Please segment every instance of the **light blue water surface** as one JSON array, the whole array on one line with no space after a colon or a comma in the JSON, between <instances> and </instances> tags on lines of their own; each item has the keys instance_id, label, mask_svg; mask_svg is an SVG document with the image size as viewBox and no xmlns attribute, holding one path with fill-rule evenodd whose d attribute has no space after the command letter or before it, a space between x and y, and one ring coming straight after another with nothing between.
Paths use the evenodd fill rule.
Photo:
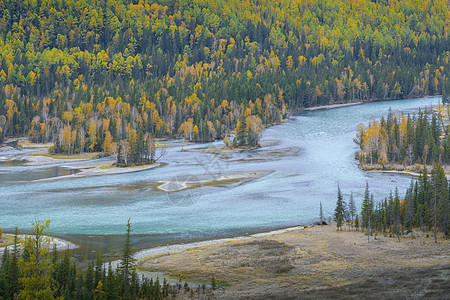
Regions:
<instances>
[{"instance_id":1,"label":"light blue water surface","mask_svg":"<svg viewBox=\"0 0 450 300\"><path fill-rule=\"evenodd\" d=\"M28 229L35 218L51 220L51 232L60 235L114 235L123 233L128 218L132 217L133 233L145 235L169 242L171 238L194 240L233 235L308 223L316 221L319 215L319 204L321 200L326 216L334 212L338 183L347 201L352 191L359 210L365 185L367 180L376 200L381 200L397 187L402 196L412 180L410 176L365 172L359 169L353 155L357 148L353 141L359 122L367 123L372 117L377 119L387 114L389 108L395 111L414 112L420 107L436 105L441 98L422 98L395 101L377 102L325 110L305 112L291 118L288 122L268 128L263 133L263 141L271 146L235 154L230 158L195 152L181 152L182 146L167 147L166 154L159 160L165 165L151 170L126 174L43 181L35 180L66 174L60 171L61 165L41 167L13 166L0 166L0 226L10 229L16 227ZM200 178L206 174L225 175L245 171L272 171L267 176L248 182L217 187L210 186L170 193L156 190L159 181L178 179L182 181L184 177ZM184 146L184 149L216 146L224 143L220 141L214 143Z\"/></svg>"}]
</instances>

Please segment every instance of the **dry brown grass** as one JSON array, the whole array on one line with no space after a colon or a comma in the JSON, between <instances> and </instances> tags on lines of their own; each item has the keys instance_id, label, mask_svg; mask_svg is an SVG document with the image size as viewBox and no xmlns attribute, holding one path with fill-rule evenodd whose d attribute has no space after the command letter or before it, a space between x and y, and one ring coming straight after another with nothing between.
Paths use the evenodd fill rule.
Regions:
<instances>
[{"instance_id":1,"label":"dry brown grass","mask_svg":"<svg viewBox=\"0 0 450 300\"><path fill-rule=\"evenodd\" d=\"M55 159L60 159L65 160L69 159L80 160L85 160L98 158L103 153L99 152L92 152L90 153L86 152L82 154L74 154L70 155L66 154L50 154L47 149L43 149L38 151L30 153L31 156L40 156L49 157Z\"/></svg>"},{"instance_id":2,"label":"dry brown grass","mask_svg":"<svg viewBox=\"0 0 450 300\"><path fill-rule=\"evenodd\" d=\"M3 234L0 239L0 247L3 247L11 245L14 243L14 236L5 234Z\"/></svg>"},{"instance_id":3,"label":"dry brown grass","mask_svg":"<svg viewBox=\"0 0 450 300\"><path fill-rule=\"evenodd\" d=\"M301 230L297 230L272 236L225 242L142 260L139 267L149 270L163 271L170 276L198 282L210 282L213 275L220 284L226 287L224 291L216 292L213 296L228 298L271 296L277 298L302 297L329 297L339 295L351 296L352 291L360 291L354 295L364 294L375 297L386 297L384 293L387 287L391 289L389 296L399 294L413 297L419 295L441 295L448 291L450 271L450 241L440 239L437 245L433 239L421 234L414 239L407 237L398 242L396 238L379 236L367 243L367 236L360 232L336 231L335 226L317 226Z\"/></svg>"},{"instance_id":4,"label":"dry brown grass","mask_svg":"<svg viewBox=\"0 0 450 300\"><path fill-rule=\"evenodd\" d=\"M422 172L424 168L423 164L406 165L403 164L391 163L383 165L376 163L372 164L368 163L359 163L359 167L363 170L370 171L390 171L410 173L417 176ZM443 167L446 174L450 174L450 165L444 165ZM425 165L428 172L431 172L434 166L432 165Z\"/></svg>"}]
</instances>

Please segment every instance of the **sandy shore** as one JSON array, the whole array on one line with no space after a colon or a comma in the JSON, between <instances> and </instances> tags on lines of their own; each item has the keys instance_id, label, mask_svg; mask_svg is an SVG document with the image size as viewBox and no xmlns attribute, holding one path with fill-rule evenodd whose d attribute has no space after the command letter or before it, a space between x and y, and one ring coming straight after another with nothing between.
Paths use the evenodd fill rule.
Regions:
<instances>
[{"instance_id":1,"label":"sandy shore","mask_svg":"<svg viewBox=\"0 0 450 300\"><path fill-rule=\"evenodd\" d=\"M407 175L415 177L419 177L423 169L423 165L418 165L406 166L399 164L392 164L388 166L384 169L381 165L377 164L369 165L371 164L359 164L360 169L366 171L384 173L390 173L394 174ZM446 175L447 179L450 179L450 166L444 165L443 167ZM433 167L433 165L427 165L426 167L429 177Z\"/></svg>"},{"instance_id":2,"label":"sandy shore","mask_svg":"<svg viewBox=\"0 0 450 300\"><path fill-rule=\"evenodd\" d=\"M60 238L52 237L52 239L50 242L51 245L55 244L58 251L61 251L70 249L70 250L78 248L79 246L69 241ZM5 244L7 245L2 245L2 243L0 243L0 257L1 259L1 254L3 254L5 248L8 247L12 247L13 242L14 238L14 235L10 234L4 234L4 238L9 242ZM19 234L19 239L22 239L26 236L22 234ZM7 239L5 237L6 235Z\"/></svg>"},{"instance_id":3,"label":"sandy shore","mask_svg":"<svg viewBox=\"0 0 450 300\"><path fill-rule=\"evenodd\" d=\"M441 236L437 245L426 233L415 233L415 238L405 237L399 242L393 237L379 235L367 242L367 236L360 232L350 231L337 232L335 225L310 227L303 229L299 227L281 231L241 238L220 240L183 245L156 248L138 253L140 269L149 271L162 272L168 276L194 282L210 282L213 275L225 289L212 292L211 298L239 299L246 298L296 299L301 298L312 299L323 298L344 299L366 297L372 299L395 298L415 298L448 299L450 276L450 240L443 240Z\"/></svg>"},{"instance_id":4,"label":"sandy shore","mask_svg":"<svg viewBox=\"0 0 450 300\"><path fill-rule=\"evenodd\" d=\"M26 138L21 138L23 139L18 139L18 143L17 141L18 146L20 146L24 148L48 148L54 145L53 143L35 143L31 142Z\"/></svg>"},{"instance_id":5,"label":"sandy shore","mask_svg":"<svg viewBox=\"0 0 450 300\"><path fill-rule=\"evenodd\" d=\"M259 233L247 236L243 236L203 241L184 244L179 244L163 246L153 248L139 251L133 256L138 259L146 259L160 255L166 255L176 253L180 253L185 250L206 246L211 246L216 245L227 242L236 242L256 238L260 238L292 231L301 229L305 228L302 226L298 226L274 231Z\"/></svg>"},{"instance_id":6,"label":"sandy shore","mask_svg":"<svg viewBox=\"0 0 450 300\"><path fill-rule=\"evenodd\" d=\"M107 161L101 162L89 162L84 164L76 165L71 165L70 168L76 169L80 171L80 172L74 174L62 176L40 179L35 181L51 181L61 179L79 178L91 176L114 175L120 174L137 172L144 171L155 168L160 166L160 163L154 163L150 165L135 166L125 167L117 167L111 166L111 162Z\"/></svg>"},{"instance_id":7,"label":"sandy shore","mask_svg":"<svg viewBox=\"0 0 450 300\"><path fill-rule=\"evenodd\" d=\"M305 108L302 110L309 111L313 111L317 110L330 109L343 107L356 105L363 104L363 102L356 102L352 103L345 103L335 104L320 106Z\"/></svg>"}]
</instances>

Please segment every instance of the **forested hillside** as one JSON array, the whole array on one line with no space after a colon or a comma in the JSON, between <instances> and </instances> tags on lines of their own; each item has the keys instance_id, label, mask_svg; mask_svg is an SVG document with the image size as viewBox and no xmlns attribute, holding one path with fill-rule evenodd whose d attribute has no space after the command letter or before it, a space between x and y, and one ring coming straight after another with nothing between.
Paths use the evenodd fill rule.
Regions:
<instances>
[{"instance_id":1,"label":"forested hillside","mask_svg":"<svg viewBox=\"0 0 450 300\"><path fill-rule=\"evenodd\" d=\"M450 14L445 0L368 1L326 0L260 0L249 1L163 0L154 2L141 0L0 0L0 137L27 136L34 142L55 142L54 152L72 153L102 151L109 154L120 152L126 159L142 140L145 147L153 148L153 138L183 137L193 141L207 141L220 138L235 130L238 121L246 135L256 135L260 127L276 123L289 111L304 107L348 101L413 97L445 93L448 85L450 48L448 38Z\"/></svg>"},{"instance_id":2,"label":"forested hillside","mask_svg":"<svg viewBox=\"0 0 450 300\"><path fill-rule=\"evenodd\" d=\"M367 127L362 124L358 124L357 135L354 141L360 146L359 157L360 164L364 168L369 168L381 166L384 168L399 168L412 169L409 167L422 168L422 165L432 165L436 163L440 163L446 165L450 165L450 137L449 133L450 125L450 105L436 107L431 111L421 111L416 115L408 115L396 113L389 111L387 118L382 117L381 120L372 120Z\"/></svg>"}]
</instances>

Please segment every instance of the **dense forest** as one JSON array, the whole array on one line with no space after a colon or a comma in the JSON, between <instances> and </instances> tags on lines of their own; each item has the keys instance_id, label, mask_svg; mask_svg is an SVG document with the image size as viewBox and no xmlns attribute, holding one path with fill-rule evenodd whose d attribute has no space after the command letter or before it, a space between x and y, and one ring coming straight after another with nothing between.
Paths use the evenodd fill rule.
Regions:
<instances>
[{"instance_id":1,"label":"dense forest","mask_svg":"<svg viewBox=\"0 0 450 300\"><path fill-rule=\"evenodd\" d=\"M244 133L233 145L255 144L261 128L280 121L288 112L304 107L342 102L413 97L446 93L449 83L449 43L450 13L445 0L368 1L330 0L254 0L250 1L162 0L154 2L139 0L0 0L0 141L6 137L28 136L33 142L54 142L52 151L67 153L100 152L125 155L122 161L133 159L131 145L138 147L138 136L145 137L146 153L152 152L154 138L182 138L198 142L224 138L235 130L238 123L245 124ZM142 160L139 150L137 159Z\"/></svg>"},{"instance_id":2,"label":"dense forest","mask_svg":"<svg viewBox=\"0 0 450 300\"><path fill-rule=\"evenodd\" d=\"M381 201L376 202L371 194L367 182L360 213L358 217L352 194L347 205L339 188L338 191L338 197L335 210L334 219L337 223L338 229L342 229L345 223L357 229L366 230L369 236L373 234L390 234L393 236L397 236L399 240L406 234L414 235L414 230L420 230L425 233L433 229L435 242L438 237L438 232L443 234L444 238L448 239L450 231L450 186L443 169L440 164L435 164L430 175L425 167L417 180L412 180L404 198L400 197L397 190Z\"/></svg>"},{"instance_id":3,"label":"dense forest","mask_svg":"<svg viewBox=\"0 0 450 300\"><path fill-rule=\"evenodd\" d=\"M366 128L363 124L359 124L355 141L360 147L359 158L362 167L380 166L384 168L405 169L421 170L418 180L413 180L406 193L405 198L401 200L396 190L395 196L391 195L383 201L376 203L370 195L367 186L361 212L363 229L372 226L368 230L375 230L381 232L389 231L399 236L406 232L412 232L414 228L419 228L424 231L434 228L436 237L436 231L443 232L447 239L450 231L450 187L442 163L447 167L450 163L450 138L449 134L450 122L450 105L440 106L426 111L419 110L418 114L406 115L389 111L387 118L383 117L379 120L372 120ZM340 223L349 219L346 213L342 213L344 205L340 200L337 206L341 208L336 211L335 218L340 218ZM429 175L426 167L432 165L432 171Z\"/></svg>"},{"instance_id":4,"label":"dense forest","mask_svg":"<svg viewBox=\"0 0 450 300\"><path fill-rule=\"evenodd\" d=\"M450 138L449 134L450 122L450 106L438 106L438 107L429 111L421 111L416 115L406 115L389 111L387 118L382 117L379 121L375 120L370 121L367 127L362 124L358 124L357 135L354 141L360 146L359 157L360 163L367 166L380 165L384 168L388 168L392 167L397 168L412 166L417 167L421 165L432 165L436 163L441 163L446 165L450 164Z\"/></svg>"},{"instance_id":5,"label":"dense forest","mask_svg":"<svg viewBox=\"0 0 450 300\"><path fill-rule=\"evenodd\" d=\"M165 279L161 282L158 278L154 280L143 277L139 278L136 269L136 265L130 241L131 231L131 224L129 220L124 238L124 245L120 262L115 269L110 265L106 267L100 252L94 262L89 262L86 271L81 271L68 249L61 258L55 246L51 249L52 240L46 234L50 224L49 220L44 221L36 220L31 229L31 234L20 240L16 229L14 243L11 250L7 247L3 254L0 264L0 299L115 299L174 299L177 295L185 294L191 297L204 294L206 290L205 285L192 288L186 283L169 284ZM207 290L215 289L215 284Z\"/></svg>"}]
</instances>

